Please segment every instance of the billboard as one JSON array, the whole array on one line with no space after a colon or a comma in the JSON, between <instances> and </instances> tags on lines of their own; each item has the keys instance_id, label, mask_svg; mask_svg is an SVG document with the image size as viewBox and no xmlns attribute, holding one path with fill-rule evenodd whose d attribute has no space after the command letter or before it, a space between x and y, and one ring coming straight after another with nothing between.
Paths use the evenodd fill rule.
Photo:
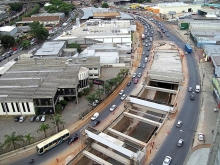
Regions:
<instances>
[{"instance_id":1,"label":"billboard","mask_svg":"<svg viewBox=\"0 0 220 165\"><path fill-rule=\"evenodd\" d=\"M103 85L104 83L104 81L102 80L97 79L93 79L93 84L98 85Z\"/></svg>"}]
</instances>

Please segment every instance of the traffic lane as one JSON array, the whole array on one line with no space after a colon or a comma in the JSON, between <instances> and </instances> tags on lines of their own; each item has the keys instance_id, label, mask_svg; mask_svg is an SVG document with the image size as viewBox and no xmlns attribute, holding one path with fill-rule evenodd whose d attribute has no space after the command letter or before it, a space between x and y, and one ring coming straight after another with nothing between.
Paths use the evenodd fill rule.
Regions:
<instances>
[{"instance_id":1,"label":"traffic lane","mask_svg":"<svg viewBox=\"0 0 220 165\"><path fill-rule=\"evenodd\" d=\"M171 129L170 133L167 136L165 140L160 149L151 163L154 164L162 164L163 161L166 156L170 156L172 159L172 163L180 164L184 164L183 163L190 147L192 143L192 139L194 132L195 128L191 126L194 125L196 121L197 113L197 111L193 108L199 108L194 106L198 104L199 100L197 98L197 102L191 101L187 95L185 101L187 104L180 113L175 123ZM176 144L179 139L183 139L184 143L182 147L178 147ZM183 121L183 125L179 128L175 126L178 120L182 120ZM180 130L182 130L185 132L180 132ZM190 94L189 92L188 95Z\"/></svg>"}]
</instances>

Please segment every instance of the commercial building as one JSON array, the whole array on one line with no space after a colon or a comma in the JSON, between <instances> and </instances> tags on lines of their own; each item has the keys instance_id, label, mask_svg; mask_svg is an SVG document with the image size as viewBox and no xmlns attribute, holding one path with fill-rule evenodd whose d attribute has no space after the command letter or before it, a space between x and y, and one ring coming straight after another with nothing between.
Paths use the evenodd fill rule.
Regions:
<instances>
[{"instance_id":1,"label":"commercial building","mask_svg":"<svg viewBox=\"0 0 220 165\"><path fill-rule=\"evenodd\" d=\"M23 16L22 21L39 21L39 23L44 25L45 26L51 26L51 27L55 26L59 24L61 20L59 16L37 16L33 17L24 17Z\"/></svg>"},{"instance_id":2,"label":"commercial building","mask_svg":"<svg viewBox=\"0 0 220 165\"><path fill-rule=\"evenodd\" d=\"M41 114L44 113L54 113L56 104L64 98L75 99L78 101L78 92L79 88L83 88L88 86L88 70L83 68L79 65L71 65L70 62L66 63L67 57L66 59L48 58L41 58L37 59L28 57L30 58L22 58L9 68L0 78L0 115L28 115L35 114L35 110L36 111ZM79 78L81 82L79 85ZM86 81L82 81L83 79Z\"/></svg>"},{"instance_id":3,"label":"commercial building","mask_svg":"<svg viewBox=\"0 0 220 165\"><path fill-rule=\"evenodd\" d=\"M0 27L0 34L1 36L6 35L14 36L17 32L17 28L13 26L2 26L4 27Z\"/></svg>"}]
</instances>

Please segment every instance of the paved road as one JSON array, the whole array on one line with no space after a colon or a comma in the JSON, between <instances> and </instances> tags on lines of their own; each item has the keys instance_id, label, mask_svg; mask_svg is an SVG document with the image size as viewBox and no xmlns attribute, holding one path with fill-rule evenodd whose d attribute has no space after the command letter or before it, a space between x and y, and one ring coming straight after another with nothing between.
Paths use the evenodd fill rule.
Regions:
<instances>
[{"instance_id":1,"label":"paved road","mask_svg":"<svg viewBox=\"0 0 220 165\"><path fill-rule=\"evenodd\" d=\"M37 153L31 154L27 154L24 158L23 156L20 160L16 160L16 162L11 162L10 165L25 164L27 164L31 159L35 159L36 163L34 164L42 164L52 157L55 157L62 153L67 147L68 146L64 141L64 143L56 147L45 154L39 156ZM120 100L120 96L118 96L107 106L106 107L100 114L99 119L101 121L108 117L110 114L111 113L109 109L113 104L118 105L120 105L122 101ZM136 85L132 82L130 86L126 86L124 89L126 94L128 94L128 95L132 92ZM140 68L137 68L136 71L136 73L142 73L144 69ZM142 56L140 61L143 65L145 58L145 56ZM84 124L82 127L72 134L72 136L76 133L80 134L79 131L79 130L85 126ZM147 52L148 52L146 47L144 47L144 51ZM92 121L90 121L90 122L86 124L92 124ZM150 47L151 49L151 46Z\"/></svg>"},{"instance_id":2,"label":"paved road","mask_svg":"<svg viewBox=\"0 0 220 165\"><path fill-rule=\"evenodd\" d=\"M200 94L196 93L195 94L195 100L193 101L192 102L189 98L190 94L188 91L185 96L184 102L181 110L179 114L176 119L176 121L178 120L182 120L183 124L181 128L178 128L174 126L172 127L170 132L160 149L157 153L154 158L150 164L155 165L162 164L163 160L164 160L165 156L171 156L172 158L172 162L171 164L181 165L184 161L191 146L193 141L194 133L195 135L196 125L197 121L199 112ZM198 74L197 66L193 53L191 55L187 55L186 60L187 58L187 64L189 72L189 80L188 84L195 89L196 85L200 84L200 80ZM183 51L185 43L183 42L173 34L168 31L169 36L169 40L175 42ZM182 147L177 147L177 142L179 139L183 139L184 143ZM161 24L165 24L162 21ZM181 129L184 132L180 132Z\"/></svg>"}]
</instances>

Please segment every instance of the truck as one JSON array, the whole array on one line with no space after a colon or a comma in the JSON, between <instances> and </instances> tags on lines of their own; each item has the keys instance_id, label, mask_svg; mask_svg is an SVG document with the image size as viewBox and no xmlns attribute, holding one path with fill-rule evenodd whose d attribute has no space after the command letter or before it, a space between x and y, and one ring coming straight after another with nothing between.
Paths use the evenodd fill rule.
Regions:
<instances>
[{"instance_id":1,"label":"truck","mask_svg":"<svg viewBox=\"0 0 220 165\"><path fill-rule=\"evenodd\" d=\"M146 56L145 61L146 64L148 62L148 58Z\"/></svg>"},{"instance_id":2,"label":"truck","mask_svg":"<svg viewBox=\"0 0 220 165\"><path fill-rule=\"evenodd\" d=\"M192 49L189 44L185 44L185 49L187 53L191 53L192 51Z\"/></svg>"},{"instance_id":3,"label":"truck","mask_svg":"<svg viewBox=\"0 0 220 165\"><path fill-rule=\"evenodd\" d=\"M145 34L142 34L142 39L145 39Z\"/></svg>"}]
</instances>

